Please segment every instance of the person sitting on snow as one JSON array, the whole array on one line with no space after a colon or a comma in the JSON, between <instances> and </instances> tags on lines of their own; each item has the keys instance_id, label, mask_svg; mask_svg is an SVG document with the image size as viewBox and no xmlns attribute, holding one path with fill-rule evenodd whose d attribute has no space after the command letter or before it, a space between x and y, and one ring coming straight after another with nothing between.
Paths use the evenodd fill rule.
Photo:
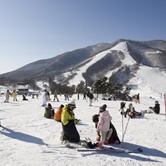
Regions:
<instances>
[{"instance_id":1,"label":"person sitting on snow","mask_svg":"<svg viewBox=\"0 0 166 166\"><path fill-rule=\"evenodd\" d=\"M53 109L51 104L49 102L46 108L45 106L45 111L44 116L45 118L49 118L50 119L54 117L54 109Z\"/></svg>"},{"instance_id":2,"label":"person sitting on snow","mask_svg":"<svg viewBox=\"0 0 166 166\"><path fill-rule=\"evenodd\" d=\"M143 112L139 112L135 111L135 109L132 104L131 102L129 105L129 109L128 107L124 115L124 117L127 117L127 114L130 118L134 118L143 116Z\"/></svg>"},{"instance_id":3,"label":"person sitting on snow","mask_svg":"<svg viewBox=\"0 0 166 166\"><path fill-rule=\"evenodd\" d=\"M148 111L145 112L147 113L154 113L159 114L160 112L160 105L158 101L155 101L155 106L153 107L149 107Z\"/></svg>"},{"instance_id":4,"label":"person sitting on snow","mask_svg":"<svg viewBox=\"0 0 166 166\"><path fill-rule=\"evenodd\" d=\"M23 99L21 100L28 100L25 95L25 94L22 95Z\"/></svg>"},{"instance_id":5,"label":"person sitting on snow","mask_svg":"<svg viewBox=\"0 0 166 166\"><path fill-rule=\"evenodd\" d=\"M54 120L61 122L61 118L62 108L65 106L63 104L61 105L60 106L57 110L54 115Z\"/></svg>"}]
</instances>

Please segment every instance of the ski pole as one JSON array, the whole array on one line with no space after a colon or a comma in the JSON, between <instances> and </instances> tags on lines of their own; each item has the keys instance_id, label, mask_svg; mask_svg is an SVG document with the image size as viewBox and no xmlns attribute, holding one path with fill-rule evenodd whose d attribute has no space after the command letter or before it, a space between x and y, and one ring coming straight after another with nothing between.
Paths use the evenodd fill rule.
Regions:
<instances>
[{"instance_id":1,"label":"ski pole","mask_svg":"<svg viewBox=\"0 0 166 166\"><path fill-rule=\"evenodd\" d=\"M123 140L124 127L124 108L120 108L119 112L120 111L121 111L122 119L122 138Z\"/></svg>"},{"instance_id":2,"label":"ski pole","mask_svg":"<svg viewBox=\"0 0 166 166\"><path fill-rule=\"evenodd\" d=\"M122 115L122 140L123 140L124 128L124 122L123 113Z\"/></svg>"},{"instance_id":3,"label":"ski pole","mask_svg":"<svg viewBox=\"0 0 166 166\"><path fill-rule=\"evenodd\" d=\"M166 119L166 94L165 92L164 97L165 109L165 121Z\"/></svg>"},{"instance_id":4,"label":"ski pole","mask_svg":"<svg viewBox=\"0 0 166 166\"><path fill-rule=\"evenodd\" d=\"M130 118L130 117L129 115L128 119L124 132L122 138L122 143L124 141L124 137L126 133L129 122Z\"/></svg>"}]
</instances>

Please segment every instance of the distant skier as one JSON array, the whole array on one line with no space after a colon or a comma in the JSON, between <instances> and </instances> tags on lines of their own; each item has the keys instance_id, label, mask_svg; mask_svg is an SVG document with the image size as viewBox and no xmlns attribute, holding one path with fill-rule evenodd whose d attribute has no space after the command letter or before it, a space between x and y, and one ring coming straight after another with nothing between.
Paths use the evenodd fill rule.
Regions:
<instances>
[{"instance_id":1,"label":"distant skier","mask_svg":"<svg viewBox=\"0 0 166 166\"><path fill-rule=\"evenodd\" d=\"M54 98L53 100L54 102L56 98L57 102L59 102L58 95L57 91L55 90L54 94Z\"/></svg>"},{"instance_id":2,"label":"distant skier","mask_svg":"<svg viewBox=\"0 0 166 166\"><path fill-rule=\"evenodd\" d=\"M47 90L45 89L43 93L43 97L42 95L43 99L42 107L43 105L45 108L47 101Z\"/></svg>"},{"instance_id":3,"label":"distant skier","mask_svg":"<svg viewBox=\"0 0 166 166\"><path fill-rule=\"evenodd\" d=\"M136 101L134 102L139 103L140 103L140 95L139 92L136 96Z\"/></svg>"},{"instance_id":4,"label":"distant skier","mask_svg":"<svg viewBox=\"0 0 166 166\"><path fill-rule=\"evenodd\" d=\"M91 92L88 91L87 96L89 99L89 106L92 106L92 103L94 96Z\"/></svg>"},{"instance_id":5,"label":"distant skier","mask_svg":"<svg viewBox=\"0 0 166 166\"><path fill-rule=\"evenodd\" d=\"M15 90L12 92L13 101L17 101L17 94Z\"/></svg>"},{"instance_id":6,"label":"distant skier","mask_svg":"<svg viewBox=\"0 0 166 166\"><path fill-rule=\"evenodd\" d=\"M8 103L9 103L9 99L11 94L9 90L8 89L5 95L5 101L3 102Z\"/></svg>"}]
</instances>

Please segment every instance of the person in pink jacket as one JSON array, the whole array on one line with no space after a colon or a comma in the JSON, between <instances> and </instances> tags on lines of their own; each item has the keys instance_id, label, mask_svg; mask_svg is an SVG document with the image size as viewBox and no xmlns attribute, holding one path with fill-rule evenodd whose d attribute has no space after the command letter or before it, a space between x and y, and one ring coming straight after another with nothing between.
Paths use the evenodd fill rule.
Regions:
<instances>
[{"instance_id":1,"label":"person in pink jacket","mask_svg":"<svg viewBox=\"0 0 166 166\"><path fill-rule=\"evenodd\" d=\"M112 133L112 131L110 131L110 123L112 118L107 110L106 111L107 106L105 103L104 105L100 107L99 114L99 121L97 125L97 133L98 131L101 137L100 142L103 144L107 144L110 137Z\"/></svg>"}]
</instances>

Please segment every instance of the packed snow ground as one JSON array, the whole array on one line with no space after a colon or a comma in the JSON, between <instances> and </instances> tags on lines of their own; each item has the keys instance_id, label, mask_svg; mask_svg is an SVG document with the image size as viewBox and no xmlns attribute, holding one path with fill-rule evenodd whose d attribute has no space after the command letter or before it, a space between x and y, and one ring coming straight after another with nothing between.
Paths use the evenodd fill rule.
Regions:
<instances>
[{"instance_id":1,"label":"packed snow ground","mask_svg":"<svg viewBox=\"0 0 166 166\"><path fill-rule=\"evenodd\" d=\"M166 166L166 122L164 102L163 98L157 99L159 102L161 107L161 111L159 115L153 114L145 114L144 118L134 119L130 119L128 124L127 131L124 138L124 142L121 145L113 144L113 146L120 147L127 149L134 149L139 147L143 148L143 152L139 154L113 153L99 152L78 152L74 149L58 148L47 148L44 143L60 144L60 137L62 129L61 123L53 120L44 118L44 107L41 107L42 101L42 96L32 99L31 97L27 97L29 101L22 101L22 96L18 96L18 101L12 101L11 97L9 103L4 103L4 96L0 96L0 117L2 126L0 130L0 159L1 157L0 166L32 166L36 165L45 166L61 165L62 166L74 166L78 165L83 166L93 166L95 165L104 166ZM99 107L105 104L107 104L109 112L112 117L112 122L116 128L120 139L122 138L122 117L119 112L120 102L122 101L108 101L99 99L93 102L93 106L90 107L88 100L84 100L82 95L78 101L76 94L69 100L75 99L77 109L74 110L76 117L82 121L76 126L83 141L88 136L94 143L96 138L96 131L94 123L92 121L92 115L98 113ZM139 104L132 102L137 111L146 110L150 106L154 106L155 98L145 97L140 95L141 103ZM61 104L66 104L69 102L64 100L64 95L59 96L60 102L49 101L56 110ZM129 118L124 118L124 128L126 125ZM127 107L130 102L126 102ZM51 96L52 100L53 96Z\"/></svg>"}]
</instances>

